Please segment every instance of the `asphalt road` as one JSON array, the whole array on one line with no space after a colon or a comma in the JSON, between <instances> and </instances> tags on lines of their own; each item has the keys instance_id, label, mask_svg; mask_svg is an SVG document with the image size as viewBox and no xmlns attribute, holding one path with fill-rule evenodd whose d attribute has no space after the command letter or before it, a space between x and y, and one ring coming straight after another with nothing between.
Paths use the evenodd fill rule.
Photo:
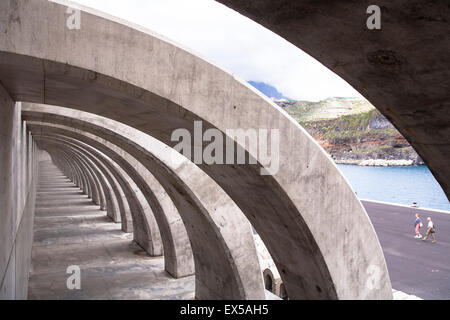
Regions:
<instances>
[{"instance_id":1,"label":"asphalt road","mask_svg":"<svg viewBox=\"0 0 450 320\"><path fill-rule=\"evenodd\" d=\"M393 288L425 299L450 299L450 214L435 211L412 208L366 201L362 201L378 235L386 260ZM414 238L414 222L416 211L420 216L424 225L419 231L425 236L427 223L426 219L429 215L436 226L436 243L432 243L429 239L425 242Z\"/></svg>"}]
</instances>

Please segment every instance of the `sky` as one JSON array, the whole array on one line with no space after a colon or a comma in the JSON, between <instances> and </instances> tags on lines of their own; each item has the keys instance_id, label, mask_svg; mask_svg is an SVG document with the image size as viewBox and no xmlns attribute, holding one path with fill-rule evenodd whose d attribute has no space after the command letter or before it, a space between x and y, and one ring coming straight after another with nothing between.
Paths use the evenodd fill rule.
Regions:
<instances>
[{"instance_id":1,"label":"sky","mask_svg":"<svg viewBox=\"0 0 450 320\"><path fill-rule=\"evenodd\" d=\"M317 101L336 96L352 97L361 95L347 83L316 60L274 33L240 14L213 0L90 0L72 0L72 1L107 13L140 25L190 49L217 65L232 73L239 78L248 81L264 82L273 86L285 96L297 100Z\"/></svg>"}]
</instances>

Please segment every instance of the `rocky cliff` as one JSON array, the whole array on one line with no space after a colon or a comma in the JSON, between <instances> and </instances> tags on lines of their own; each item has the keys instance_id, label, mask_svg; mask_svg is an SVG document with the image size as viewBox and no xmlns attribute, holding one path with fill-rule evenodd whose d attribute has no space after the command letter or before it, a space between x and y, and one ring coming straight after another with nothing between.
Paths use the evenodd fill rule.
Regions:
<instances>
[{"instance_id":1,"label":"rocky cliff","mask_svg":"<svg viewBox=\"0 0 450 320\"><path fill-rule=\"evenodd\" d=\"M274 101L298 121L338 163L344 163L366 165L410 165L423 164L421 159L409 144L384 116L379 113L367 100L360 98L330 98L319 102L276 100Z\"/></svg>"}]
</instances>

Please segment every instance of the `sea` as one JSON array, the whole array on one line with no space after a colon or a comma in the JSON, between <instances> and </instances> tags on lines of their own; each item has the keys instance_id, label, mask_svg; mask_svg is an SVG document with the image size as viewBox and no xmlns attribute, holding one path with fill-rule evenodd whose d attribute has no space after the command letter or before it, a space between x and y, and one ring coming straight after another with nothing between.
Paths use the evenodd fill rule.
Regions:
<instances>
[{"instance_id":1,"label":"sea","mask_svg":"<svg viewBox=\"0 0 450 320\"><path fill-rule=\"evenodd\" d=\"M338 166L353 188L360 199L374 200L405 205L411 205L415 202L420 207L450 211L450 203L446 197L442 189L426 165L418 166L390 167L376 167L338 164Z\"/></svg>"}]
</instances>

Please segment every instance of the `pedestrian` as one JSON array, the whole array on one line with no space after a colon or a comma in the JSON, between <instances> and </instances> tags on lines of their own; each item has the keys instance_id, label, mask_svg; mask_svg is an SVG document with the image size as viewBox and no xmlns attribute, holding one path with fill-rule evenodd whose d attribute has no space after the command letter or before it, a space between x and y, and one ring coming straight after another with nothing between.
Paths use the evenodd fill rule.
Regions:
<instances>
[{"instance_id":1,"label":"pedestrian","mask_svg":"<svg viewBox=\"0 0 450 320\"><path fill-rule=\"evenodd\" d=\"M414 223L415 233L415 238L419 239L422 238L422 235L421 235L419 230L423 225L418 213L416 213L416 218Z\"/></svg>"},{"instance_id":2,"label":"pedestrian","mask_svg":"<svg viewBox=\"0 0 450 320\"><path fill-rule=\"evenodd\" d=\"M423 241L427 240L428 236L432 235L431 236L433 244L435 241L436 243L435 234L435 228L434 224L429 216L427 219L428 223L427 230L425 237L423 237Z\"/></svg>"}]
</instances>

